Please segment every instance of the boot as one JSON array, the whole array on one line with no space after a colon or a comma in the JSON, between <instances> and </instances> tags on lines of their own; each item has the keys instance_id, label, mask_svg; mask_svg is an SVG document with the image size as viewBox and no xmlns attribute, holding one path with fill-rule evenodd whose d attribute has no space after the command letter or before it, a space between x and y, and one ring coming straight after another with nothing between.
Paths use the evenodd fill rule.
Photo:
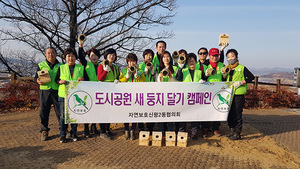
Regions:
<instances>
[{"instance_id":1,"label":"boot","mask_svg":"<svg viewBox=\"0 0 300 169\"><path fill-rule=\"evenodd\" d=\"M127 130L125 130L125 140L127 140L131 137L129 135L129 131Z\"/></svg>"},{"instance_id":2,"label":"boot","mask_svg":"<svg viewBox=\"0 0 300 169\"><path fill-rule=\"evenodd\" d=\"M133 130L131 130L130 133L130 140L134 140L135 139L135 135L133 134L135 134Z\"/></svg>"},{"instance_id":3,"label":"boot","mask_svg":"<svg viewBox=\"0 0 300 169\"><path fill-rule=\"evenodd\" d=\"M228 138L234 135L235 129L236 128L230 128L230 133L225 136L228 137Z\"/></svg>"},{"instance_id":4,"label":"boot","mask_svg":"<svg viewBox=\"0 0 300 169\"><path fill-rule=\"evenodd\" d=\"M234 134L228 138L231 140L237 140L241 139L241 135L239 134L242 133L238 130L235 130Z\"/></svg>"},{"instance_id":5,"label":"boot","mask_svg":"<svg viewBox=\"0 0 300 169\"><path fill-rule=\"evenodd\" d=\"M99 134L99 131L98 131L95 123L94 122L91 126L91 131L90 129L91 133L93 133L97 135Z\"/></svg>"}]
</instances>

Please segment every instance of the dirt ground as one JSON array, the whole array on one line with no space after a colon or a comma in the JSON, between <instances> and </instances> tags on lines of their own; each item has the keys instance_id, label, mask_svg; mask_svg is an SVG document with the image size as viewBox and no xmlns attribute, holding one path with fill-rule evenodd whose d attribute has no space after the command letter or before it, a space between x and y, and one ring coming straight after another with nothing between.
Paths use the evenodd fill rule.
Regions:
<instances>
[{"instance_id":1,"label":"dirt ground","mask_svg":"<svg viewBox=\"0 0 300 169\"><path fill-rule=\"evenodd\" d=\"M38 109L24 112L17 112L6 114L0 114L0 168L104 168L264 168L300 168L300 156L289 151L269 136L264 134L246 122L244 123L243 136L243 140L233 141L224 136L220 137L213 136L203 139L200 132L199 139L195 141L190 139L188 141L188 147L170 147L138 146L138 140L131 141L124 140L123 129L123 124L112 124L113 131L117 132L117 136L111 141L104 140L97 136L93 135L92 138L83 138L83 124L80 124L78 129L80 140L76 142L69 141L63 144L59 143L59 136L58 123L52 110L50 118L50 139L44 142L40 140L40 135L39 130L40 126ZM226 123L222 121L221 130L222 134L228 134L228 128ZM249 114L252 110L246 110L243 114ZM294 142L299 142L299 140L294 140Z\"/></svg>"}]
</instances>

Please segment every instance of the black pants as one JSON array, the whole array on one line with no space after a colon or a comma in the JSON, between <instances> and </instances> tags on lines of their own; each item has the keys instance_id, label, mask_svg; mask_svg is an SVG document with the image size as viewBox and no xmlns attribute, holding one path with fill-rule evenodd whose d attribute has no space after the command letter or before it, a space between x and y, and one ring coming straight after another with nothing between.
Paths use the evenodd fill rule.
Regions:
<instances>
[{"instance_id":1,"label":"black pants","mask_svg":"<svg viewBox=\"0 0 300 169\"><path fill-rule=\"evenodd\" d=\"M102 134L108 132L110 129L110 123L100 123L99 125L101 130L100 130Z\"/></svg>"},{"instance_id":2,"label":"black pants","mask_svg":"<svg viewBox=\"0 0 300 169\"><path fill-rule=\"evenodd\" d=\"M60 114L58 100L58 91L56 90L40 90L39 96L40 106L40 111L41 127L40 132L45 131L49 131L50 129L49 127L48 129L49 120L49 116L52 103L54 106L54 107L58 121L59 121L60 117Z\"/></svg>"},{"instance_id":3,"label":"black pants","mask_svg":"<svg viewBox=\"0 0 300 169\"><path fill-rule=\"evenodd\" d=\"M240 132L242 129L243 121L242 116L243 108L245 103L245 99L244 95L234 95L234 96L231 108L229 112L228 119L228 126L231 128L235 128L239 130Z\"/></svg>"}]
</instances>

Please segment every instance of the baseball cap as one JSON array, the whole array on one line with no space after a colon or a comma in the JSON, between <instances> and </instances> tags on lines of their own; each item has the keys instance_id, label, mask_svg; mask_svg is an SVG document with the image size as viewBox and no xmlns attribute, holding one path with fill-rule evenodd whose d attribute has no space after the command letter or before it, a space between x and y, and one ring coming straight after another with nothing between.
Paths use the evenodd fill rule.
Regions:
<instances>
[{"instance_id":1,"label":"baseball cap","mask_svg":"<svg viewBox=\"0 0 300 169\"><path fill-rule=\"evenodd\" d=\"M221 55L219 53L219 49L215 48L211 48L209 51L209 55Z\"/></svg>"}]
</instances>

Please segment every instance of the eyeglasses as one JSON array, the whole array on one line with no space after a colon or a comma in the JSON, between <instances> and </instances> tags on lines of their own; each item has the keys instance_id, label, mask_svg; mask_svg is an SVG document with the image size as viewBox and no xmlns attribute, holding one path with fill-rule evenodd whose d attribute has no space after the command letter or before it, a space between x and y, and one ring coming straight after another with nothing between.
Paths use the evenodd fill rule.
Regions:
<instances>
[{"instance_id":1,"label":"eyeglasses","mask_svg":"<svg viewBox=\"0 0 300 169\"><path fill-rule=\"evenodd\" d=\"M207 55L209 53L205 52L200 52L199 55Z\"/></svg>"}]
</instances>

